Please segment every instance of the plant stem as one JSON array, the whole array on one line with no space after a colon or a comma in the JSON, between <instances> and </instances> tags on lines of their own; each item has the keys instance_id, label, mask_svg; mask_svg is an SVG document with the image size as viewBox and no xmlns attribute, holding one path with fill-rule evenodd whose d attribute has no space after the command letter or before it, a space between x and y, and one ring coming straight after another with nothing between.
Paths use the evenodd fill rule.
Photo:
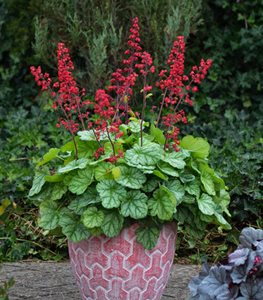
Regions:
<instances>
[{"instance_id":1,"label":"plant stem","mask_svg":"<svg viewBox=\"0 0 263 300\"><path fill-rule=\"evenodd\" d=\"M141 117L140 128L141 142L141 146L143 146L143 124L145 115L146 101L146 97L147 95L145 91L143 89L143 104ZM144 88L146 85L146 76L144 76Z\"/></svg>"},{"instance_id":2,"label":"plant stem","mask_svg":"<svg viewBox=\"0 0 263 300\"><path fill-rule=\"evenodd\" d=\"M158 116L156 122L156 127L158 127L158 126L162 112L164 104L165 99L167 92L167 87L165 90L161 104L161 105Z\"/></svg>"},{"instance_id":3,"label":"plant stem","mask_svg":"<svg viewBox=\"0 0 263 300\"><path fill-rule=\"evenodd\" d=\"M112 141L110 137L110 136L107 126L106 129L107 135L108 137L112 147L114 157L116 155L113 142Z\"/></svg>"},{"instance_id":4,"label":"plant stem","mask_svg":"<svg viewBox=\"0 0 263 300\"><path fill-rule=\"evenodd\" d=\"M102 146L95 132L94 128L92 128L92 130L94 134L94 136L99 145L99 147L103 147Z\"/></svg>"},{"instance_id":5,"label":"plant stem","mask_svg":"<svg viewBox=\"0 0 263 300\"><path fill-rule=\"evenodd\" d=\"M70 134L71 134L74 145L75 151L75 158L77 161L78 157L78 152L77 145L75 139L75 137L71 130L69 130ZM58 102L60 107L66 118L69 123L69 119L68 115L64 109L61 103Z\"/></svg>"},{"instance_id":6,"label":"plant stem","mask_svg":"<svg viewBox=\"0 0 263 300\"><path fill-rule=\"evenodd\" d=\"M175 113L181 103L183 99L183 98L182 96L176 105L173 111L173 113ZM167 142L168 138L167 139L168 130L169 132L172 128L172 125L170 125L167 131L167 134L165 136L164 151L165 150L165 146Z\"/></svg>"},{"instance_id":7,"label":"plant stem","mask_svg":"<svg viewBox=\"0 0 263 300\"><path fill-rule=\"evenodd\" d=\"M81 122L83 130L86 130L82 115L81 114L80 108L78 103L77 105L79 116L79 118Z\"/></svg>"},{"instance_id":8,"label":"plant stem","mask_svg":"<svg viewBox=\"0 0 263 300\"><path fill-rule=\"evenodd\" d=\"M75 158L77 161L78 157L78 150L75 138L74 134L71 133L73 142L74 143L75 153Z\"/></svg>"}]
</instances>

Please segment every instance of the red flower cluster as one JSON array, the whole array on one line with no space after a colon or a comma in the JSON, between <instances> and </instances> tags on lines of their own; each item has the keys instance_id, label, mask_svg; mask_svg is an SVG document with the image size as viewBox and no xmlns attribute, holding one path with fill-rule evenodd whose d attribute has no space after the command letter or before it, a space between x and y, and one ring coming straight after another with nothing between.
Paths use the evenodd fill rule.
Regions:
<instances>
[{"instance_id":1,"label":"red flower cluster","mask_svg":"<svg viewBox=\"0 0 263 300\"><path fill-rule=\"evenodd\" d=\"M207 74L208 69L211 67L213 61L209 60L205 61L202 59L199 67L195 66L192 69L189 76L184 74L185 50L185 42L183 36L178 36L169 55L167 63L169 67L169 71L166 69L161 70L159 73L160 80L156 84L163 92L163 96L157 120L157 126L161 120L161 125L167 127L166 141L166 145L169 145L168 141L170 140L174 143L172 145L177 151L179 142L178 139L179 129L173 130L179 122L187 123L187 119L183 110L178 113L178 108L183 102L190 106L194 105L188 92L194 93L198 91L198 86L192 86L192 83L200 84ZM168 107L169 113L165 116L161 117L163 106ZM173 132L172 135L168 132Z\"/></svg>"},{"instance_id":2,"label":"red flower cluster","mask_svg":"<svg viewBox=\"0 0 263 300\"><path fill-rule=\"evenodd\" d=\"M142 47L141 49L140 42L139 31L138 18L134 18L132 22L132 26L130 30L129 40L128 41L128 45L129 49L126 50L125 53L128 57L123 60L124 68L122 69L118 68L115 72L112 73L111 85L108 88L109 91L115 91L117 95L116 104L116 108L122 110L128 111L128 105L127 103L129 99L133 92L131 88L135 85L138 74L134 71L134 67L138 60L141 55Z\"/></svg>"},{"instance_id":3,"label":"red flower cluster","mask_svg":"<svg viewBox=\"0 0 263 300\"><path fill-rule=\"evenodd\" d=\"M152 66L152 59L150 54L145 51L143 53L140 44L139 28L138 21L137 17L132 20L132 26L130 32L128 43L128 49L123 53L128 56L123 62L124 68L122 69L118 68L115 72L112 73L111 84L108 88L110 92L114 91L117 95L116 100L116 118L120 117L119 112L124 111L126 115L129 110L129 105L128 105L130 98L133 94L132 88L135 86L137 78L140 74L145 77L145 83L143 89L145 93L149 92L152 88L152 86L146 84L146 77L148 73L153 73L155 70L154 66ZM136 68L139 72L139 74L136 72Z\"/></svg>"},{"instance_id":4,"label":"red flower cluster","mask_svg":"<svg viewBox=\"0 0 263 300\"><path fill-rule=\"evenodd\" d=\"M32 74L35 78L35 80L38 86L40 86L42 91L48 90L50 86L51 82L50 75L47 73L43 74L41 70L41 68L39 65L36 69L33 65L32 67L31 65L30 70Z\"/></svg>"},{"instance_id":5,"label":"red flower cluster","mask_svg":"<svg viewBox=\"0 0 263 300\"><path fill-rule=\"evenodd\" d=\"M118 68L112 75L110 83L106 90L100 89L96 91L94 101L82 99L85 94L85 89L80 90L73 76L74 66L70 57L69 51L63 43L59 43L57 52L58 68L58 79L51 87L51 80L48 73L43 74L40 67L31 67L31 72L34 76L37 83L43 91L49 90L54 100L53 108L60 113L57 127L62 126L70 132L73 138L76 132L81 128L85 131L85 127L92 129L98 142L98 148L94 155L97 159L105 152L100 143L100 136L102 132L107 134L113 150L113 154L107 161L114 162L124 154L119 150L115 150L113 140L119 138L124 134L118 129L122 122L127 122L129 114L133 111L130 107L130 100L133 95L133 89L139 76L143 85L141 89L143 96L143 103L141 117L141 145L142 143L142 125L144 118L147 97L147 93L151 91L153 87L147 83L147 76L155 71L151 55L147 52L141 50L138 20L137 16L132 21L128 43L128 49L123 53L127 56L123 61L123 68ZM212 64L211 60L206 61L202 59L199 66L193 66L189 75L184 75L185 51L185 43L183 35L178 37L174 44L167 60L168 69L164 69L159 72L159 80L155 85L161 89L163 95L155 125L164 128L166 138L165 147L168 148L171 146L177 151L179 142L178 137L180 131L176 124L181 122L186 124L187 120L185 112L179 106L184 103L191 106L193 102L191 99L192 93L198 92L198 86L206 76L208 71ZM166 115L162 116L164 106L167 111ZM153 105L152 112L154 113L157 107ZM133 113L138 117L140 115L138 111Z\"/></svg>"},{"instance_id":6,"label":"red flower cluster","mask_svg":"<svg viewBox=\"0 0 263 300\"><path fill-rule=\"evenodd\" d=\"M33 74L38 85L42 87L42 90L50 90L50 93L54 100L52 108L59 112L59 122L57 123L57 127L60 127L61 125L73 135L78 131L81 123L83 131L85 129L84 118L88 118L89 113L82 110L85 108L85 103L81 101L80 91L74 78L71 72L74 70L74 66L69 54L69 50L65 46L63 43L58 43L57 55L58 67L58 80L53 84L51 89L51 81L49 73L41 74L41 67L31 67L31 73ZM83 95L83 90L81 92Z\"/></svg>"}]
</instances>

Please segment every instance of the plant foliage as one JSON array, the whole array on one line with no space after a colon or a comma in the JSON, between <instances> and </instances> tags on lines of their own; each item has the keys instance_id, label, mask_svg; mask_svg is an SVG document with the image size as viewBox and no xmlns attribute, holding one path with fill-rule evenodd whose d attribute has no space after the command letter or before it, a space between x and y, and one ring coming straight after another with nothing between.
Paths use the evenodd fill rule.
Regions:
<instances>
[{"instance_id":1,"label":"plant foliage","mask_svg":"<svg viewBox=\"0 0 263 300\"><path fill-rule=\"evenodd\" d=\"M226 300L235 299L239 300L246 299L251 299L260 300L263 296L263 230L251 228L248 227L243 229L239 238L240 244L236 250L228 256L228 263L224 263L209 267L207 264L203 265L202 270L199 276L193 278L189 284L189 288L191 292L191 296L188 300L198 300L209 299L213 300L226 299Z\"/></svg>"}]
</instances>

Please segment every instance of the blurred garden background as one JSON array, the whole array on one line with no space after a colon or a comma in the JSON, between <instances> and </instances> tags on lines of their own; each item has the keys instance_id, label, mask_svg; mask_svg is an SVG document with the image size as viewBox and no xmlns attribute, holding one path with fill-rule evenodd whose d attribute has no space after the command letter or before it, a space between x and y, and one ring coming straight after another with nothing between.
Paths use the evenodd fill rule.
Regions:
<instances>
[{"instance_id":1,"label":"blurred garden background","mask_svg":"<svg viewBox=\"0 0 263 300\"><path fill-rule=\"evenodd\" d=\"M211 145L211 163L225 180L231 195L231 203L230 207L232 230L228 232L218 232L217 228L211 227L205 238L196 244L180 232L177 248L177 261L199 262L205 257L212 261L216 261L225 256L227 252L236 247L240 230L247 226L263 228L262 214L263 210L262 189L262 161L263 69L263 0L183 0L135 0L131 1L103 0L0 0L0 216L0 261L13 261L29 258L52 259L59 260L67 257L66 239L57 231L53 236L38 227L38 211L28 199L27 195L32 182L34 166L49 147L55 147L70 138L67 134L56 128L56 117L51 108L51 101L44 93L40 94L29 69L31 65L41 65L45 71L56 77L56 48L58 42L64 42L69 49L76 67L75 74L80 86L86 88L92 98L96 89L104 87L121 60L132 17L139 16L143 47L152 54L157 69L161 69L170 50L173 41L177 35L184 35L187 41L186 64L189 68L199 62L201 57L213 59L213 66L196 97L194 107L188 110L189 124L185 127L181 128L182 132L206 138Z\"/></svg>"}]
</instances>

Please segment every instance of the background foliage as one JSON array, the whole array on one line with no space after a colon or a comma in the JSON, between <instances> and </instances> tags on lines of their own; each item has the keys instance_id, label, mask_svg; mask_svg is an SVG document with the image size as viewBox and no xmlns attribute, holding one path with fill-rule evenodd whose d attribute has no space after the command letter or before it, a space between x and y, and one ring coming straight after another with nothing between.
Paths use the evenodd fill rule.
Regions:
<instances>
[{"instance_id":1,"label":"background foliage","mask_svg":"<svg viewBox=\"0 0 263 300\"><path fill-rule=\"evenodd\" d=\"M49 146L55 146L68 137L55 128L55 116L50 111L49 100L43 95L39 95L29 71L29 65L46 65L46 70L54 74L55 50L58 41L63 41L70 49L76 68L76 75L81 85L86 87L91 95L96 88L102 87L120 60L131 18L136 15L140 19L142 38L145 48L154 55L156 67L161 68L175 36L184 34L188 39L187 59L190 65L197 62L203 56L212 58L214 62L212 69L197 98L195 107L190 112L191 123L184 131L195 135L206 137L212 145L211 157L213 166L220 171L228 186L232 197L231 212L234 217L233 228L230 234L216 234L213 230L208 233L206 239L197 246L197 251L184 250L187 242L190 248L194 246L187 240L187 236L180 236L179 256L192 255L193 260L199 260L206 251L211 259L217 259L227 251L226 242L236 242L238 231L247 224L262 228L262 123L261 118L263 111L262 105L263 59L262 54L263 0L240 1L220 0L157 1L143 0L128 1L92 0L82 1L65 0L61 1L1 0L0 5L0 159L0 261L21 259L29 256L60 259L66 252L64 239L50 237L37 227L37 211L26 197L32 180L34 164Z\"/></svg>"}]
</instances>

